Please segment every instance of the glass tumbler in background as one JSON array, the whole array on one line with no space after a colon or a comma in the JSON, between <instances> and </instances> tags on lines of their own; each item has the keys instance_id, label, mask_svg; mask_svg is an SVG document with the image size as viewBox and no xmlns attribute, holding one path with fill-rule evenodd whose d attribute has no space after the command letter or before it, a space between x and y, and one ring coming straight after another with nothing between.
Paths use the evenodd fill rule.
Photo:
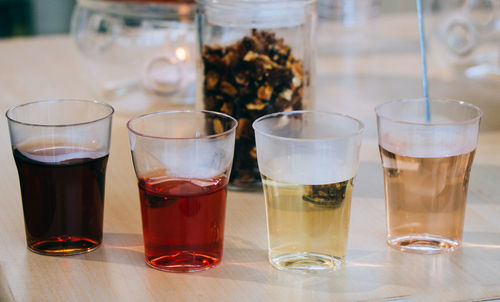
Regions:
<instances>
[{"instance_id":1,"label":"glass tumbler in background","mask_svg":"<svg viewBox=\"0 0 500 302\"><path fill-rule=\"evenodd\" d=\"M482 113L478 107L461 101L445 100L429 100L429 109L430 119L427 119L426 99L405 99L382 104L376 108L379 145L384 174L387 223L387 241L390 246L399 250L418 253L431 254L454 250L460 246L462 238L469 176L477 143L480 120Z\"/></svg>"},{"instance_id":2,"label":"glass tumbler in background","mask_svg":"<svg viewBox=\"0 0 500 302\"><path fill-rule=\"evenodd\" d=\"M47 255L70 255L88 252L99 246L102 241L105 177L110 141L112 115L114 110L111 106L91 101L79 100L49 100L24 104L9 109L6 114L9 126L12 149L18 171L23 205L27 243L29 249L34 252Z\"/></svg>"},{"instance_id":3,"label":"glass tumbler in background","mask_svg":"<svg viewBox=\"0 0 500 302\"><path fill-rule=\"evenodd\" d=\"M99 97L114 105L118 111L127 113L142 112L153 106L178 105L186 106L194 103L195 81L196 70L195 61L196 40L194 19L196 7L193 0L137 0L133 1L85 0L76 0L71 25L71 35L80 56L78 60L90 86Z\"/></svg>"},{"instance_id":4,"label":"glass tumbler in background","mask_svg":"<svg viewBox=\"0 0 500 302\"><path fill-rule=\"evenodd\" d=\"M141 208L146 264L161 270L173 272L190 272L204 270L217 265L222 259L227 186L233 158L235 138L236 120L228 115L207 111L162 111L133 118L128 123L130 143L135 170L138 180Z\"/></svg>"},{"instance_id":5,"label":"glass tumbler in background","mask_svg":"<svg viewBox=\"0 0 500 302\"><path fill-rule=\"evenodd\" d=\"M258 164L261 174L266 204L270 263L278 269L302 272L334 271L343 262L346 253L353 180L357 171L363 127L362 123L351 117L340 114L308 111L293 111L267 115L256 120L253 125L256 135Z\"/></svg>"}]
</instances>

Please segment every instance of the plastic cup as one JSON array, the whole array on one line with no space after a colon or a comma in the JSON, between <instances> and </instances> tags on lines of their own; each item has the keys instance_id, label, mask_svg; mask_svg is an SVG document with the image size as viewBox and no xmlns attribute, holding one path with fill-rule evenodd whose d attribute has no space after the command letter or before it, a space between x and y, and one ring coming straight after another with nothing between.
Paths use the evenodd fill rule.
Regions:
<instances>
[{"instance_id":1,"label":"plastic cup","mask_svg":"<svg viewBox=\"0 0 500 302\"><path fill-rule=\"evenodd\" d=\"M351 117L342 114L310 111L292 111L263 116L253 123L256 135L257 157L262 180L266 204L270 263L277 269L300 272L322 272L336 270L345 259L347 244L353 181L357 171L363 127L362 123Z\"/></svg>"},{"instance_id":2,"label":"plastic cup","mask_svg":"<svg viewBox=\"0 0 500 302\"><path fill-rule=\"evenodd\" d=\"M91 101L79 100L49 100L24 104L9 109L6 114L8 121L12 148L19 176L28 248L34 252L47 255L70 255L88 252L98 247L102 241L105 177L109 149L113 108L109 105Z\"/></svg>"},{"instance_id":3,"label":"plastic cup","mask_svg":"<svg viewBox=\"0 0 500 302\"><path fill-rule=\"evenodd\" d=\"M427 121L426 99L404 99L383 104L376 108L379 146L384 174L387 226L387 243L396 250L427 254L439 253L453 250L460 246L462 239L469 175L477 143L480 120L482 113L478 107L464 102L451 100L429 100L430 117Z\"/></svg>"},{"instance_id":4,"label":"plastic cup","mask_svg":"<svg viewBox=\"0 0 500 302\"><path fill-rule=\"evenodd\" d=\"M146 263L156 269L172 272L189 272L205 270L219 264L222 259L227 185L231 169L234 150L236 120L225 114L207 111L163 111L145 115L131 119L128 124L131 151L139 188Z\"/></svg>"}]
</instances>

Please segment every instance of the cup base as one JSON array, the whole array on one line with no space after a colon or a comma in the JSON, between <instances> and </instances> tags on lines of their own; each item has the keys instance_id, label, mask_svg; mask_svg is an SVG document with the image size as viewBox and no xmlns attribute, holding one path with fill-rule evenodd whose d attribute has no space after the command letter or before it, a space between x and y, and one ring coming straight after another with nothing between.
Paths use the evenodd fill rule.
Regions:
<instances>
[{"instance_id":1,"label":"cup base","mask_svg":"<svg viewBox=\"0 0 500 302\"><path fill-rule=\"evenodd\" d=\"M37 242L28 246L28 249L33 252L38 254L52 256L69 256L82 254L90 252L96 249L100 246L101 242L94 241L87 238L78 238L74 237L64 240L59 237L51 238L46 240Z\"/></svg>"},{"instance_id":2,"label":"cup base","mask_svg":"<svg viewBox=\"0 0 500 302\"><path fill-rule=\"evenodd\" d=\"M270 262L272 266L280 270L303 273L313 273L330 272L339 269L343 262L342 259L323 254L303 252L296 253L285 254L274 257L270 257Z\"/></svg>"},{"instance_id":3,"label":"cup base","mask_svg":"<svg viewBox=\"0 0 500 302\"><path fill-rule=\"evenodd\" d=\"M201 254L190 252L181 252L174 255L168 255L146 259L146 264L155 269L168 272L181 273L186 273L203 271L207 270L216 266L220 263L221 259Z\"/></svg>"},{"instance_id":4,"label":"cup base","mask_svg":"<svg viewBox=\"0 0 500 302\"><path fill-rule=\"evenodd\" d=\"M387 240L388 245L393 248L400 251L413 253L424 254L437 254L449 252L454 250L458 248L460 244L459 241L451 239L436 235L428 234L412 234L408 235L391 237Z\"/></svg>"}]
</instances>

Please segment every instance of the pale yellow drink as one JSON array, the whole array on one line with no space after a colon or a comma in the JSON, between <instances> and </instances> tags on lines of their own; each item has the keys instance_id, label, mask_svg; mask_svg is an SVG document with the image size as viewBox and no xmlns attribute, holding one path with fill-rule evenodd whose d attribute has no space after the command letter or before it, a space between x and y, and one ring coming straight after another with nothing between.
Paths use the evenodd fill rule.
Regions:
<instances>
[{"instance_id":1,"label":"pale yellow drink","mask_svg":"<svg viewBox=\"0 0 500 302\"><path fill-rule=\"evenodd\" d=\"M263 185L266 203L266 210L268 223L269 245L269 256L271 263L278 268L321 270L327 268L334 269L342 263L346 253L352 191L352 179L337 183L321 185L305 185L279 182L262 175Z\"/></svg>"}]
</instances>

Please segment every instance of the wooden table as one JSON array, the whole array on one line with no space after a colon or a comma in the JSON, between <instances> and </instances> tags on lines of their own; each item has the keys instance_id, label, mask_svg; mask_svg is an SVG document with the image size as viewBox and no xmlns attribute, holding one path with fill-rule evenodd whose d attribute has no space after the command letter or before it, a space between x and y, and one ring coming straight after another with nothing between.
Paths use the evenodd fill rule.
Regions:
<instances>
[{"instance_id":1,"label":"wooden table","mask_svg":"<svg viewBox=\"0 0 500 302\"><path fill-rule=\"evenodd\" d=\"M275 270L268 264L264 199L262 193L229 192L223 264L206 272L187 274L165 273L148 267L144 262L138 194L129 148L125 124L131 114L117 111L113 121L112 144L107 175L103 245L92 253L70 257L50 257L34 254L26 249L23 219L17 174L10 147L6 118L0 120L0 156L2 160L0 181L0 301L166 301L170 300L203 301L302 301L333 300L337 301L434 300L462 301L500 298L500 135L500 81L470 81L457 74L431 68L431 96L463 99L480 106L484 111L480 140L471 176L463 248L450 254L428 256L402 253L391 249L385 244L385 215L382 171L377 146L374 106L387 100L421 95L419 58L418 49L413 43L408 49L359 53L354 56L333 54L320 56L318 62L316 109L345 112L364 120L366 127L361 154L361 161L353 195L347 260L343 268L333 273L320 275L298 275ZM10 106L32 100L56 98L95 98L78 64L80 59L69 36L0 40L0 111L5 112Z\"/></svg>"}]
</instances>

